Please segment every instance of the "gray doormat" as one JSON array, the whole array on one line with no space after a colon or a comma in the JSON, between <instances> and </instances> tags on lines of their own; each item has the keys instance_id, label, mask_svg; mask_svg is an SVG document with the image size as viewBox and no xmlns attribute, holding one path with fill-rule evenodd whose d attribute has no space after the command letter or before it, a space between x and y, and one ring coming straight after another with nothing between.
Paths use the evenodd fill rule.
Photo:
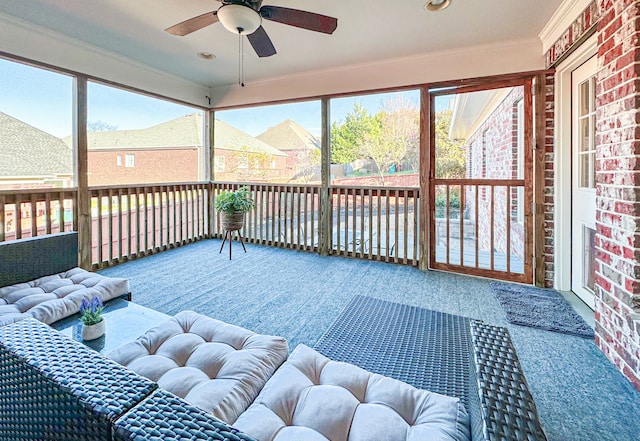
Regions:
<instances>
[{"instance_id":1,"label":"gray doormat","mask_svg":"<svg viewBox=\"0 0 640 441\"><path fill-rule=\"evenodd\" d=\"M587 338L594 338L594 331L561 295L556 290L499 282L491 282L490 285L506 315L507 320L511 323L566 334Z\"/></svg>"}]
</instances>

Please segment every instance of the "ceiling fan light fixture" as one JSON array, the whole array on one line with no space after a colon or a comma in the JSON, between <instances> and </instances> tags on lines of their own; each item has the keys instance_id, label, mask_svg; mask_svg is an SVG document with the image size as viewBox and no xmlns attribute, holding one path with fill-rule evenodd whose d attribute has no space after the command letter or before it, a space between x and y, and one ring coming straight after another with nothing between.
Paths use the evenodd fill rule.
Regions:
<instances>
[{"instance_id":1,"label":"ceiling fan light fixture","mask_svg":"<svg viewBox=\"0 0 640 441\"><path fill-rule=\"evenodd\" d=\"M218 9L217 16L220 22L226 29L235 34L248 35L256 31L261 25L262 19L258 12L249 7L236 4L226 4Z\"/></svg>"},{"instance_id":2,"label":"ceiling fan light fixture","mask_svg":"<svg viewBox=\"0 0 640 441\"><path fill-rule=\"evenodd\" d=\"M428 0L425 4L424 6L425 10L432 12L440 11L445 9L450 5L451 1L452 0Z\"/></svg>"}]
</instances>

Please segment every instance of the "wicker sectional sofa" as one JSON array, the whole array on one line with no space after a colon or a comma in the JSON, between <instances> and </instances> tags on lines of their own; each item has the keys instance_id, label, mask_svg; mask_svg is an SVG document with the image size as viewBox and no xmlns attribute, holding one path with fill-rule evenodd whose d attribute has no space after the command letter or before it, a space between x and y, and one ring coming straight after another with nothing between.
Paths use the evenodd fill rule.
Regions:
<instances>
[{"instance_id":1,"label":"wicker sectional sofa","mask_svg":"<svg viewBox=\"0 0 640 441\"><path fill-rule=\"evenodd\" d=\"M166 440L279 441L302 440L360 441L383 439L403 441L427 439L489 441L547 440L507 330L462 317L357 296L312 349L301 344L289 355L286 341L280 337L265 336L188 311L180 313L109 354L110 359L65 336L43 323L57 320L55 314L44 320L29 308L0 328L0 440ZM21 241L18 255L47 256L50 261L66 254L68 262L57 261L53 267L44 258L31 273L21 273L23 265L16 264L10 279L19 285L35 275L37 280L71 263L77 252L77 239L71 235L56 236L32 243ZM426 334L414 332L429 323L434 328L447 321L447 327ZM388 311L390 307L403 311L392 321L374 311ZM45 277L45 282L26 282L29 290L52 282ZM438 361L429 361L429 351L446 355ZM66 315L75 313L73 306L59 309ZM67 298L63 296L44 300L43 305ZM465 340L467 345L451 344L452 338ZM83 295L96 292L92 287L83 287ZM83 274L63 268L62 274ZM424 347L414 343L423 339Z\"/></svg>"}]
</instances>

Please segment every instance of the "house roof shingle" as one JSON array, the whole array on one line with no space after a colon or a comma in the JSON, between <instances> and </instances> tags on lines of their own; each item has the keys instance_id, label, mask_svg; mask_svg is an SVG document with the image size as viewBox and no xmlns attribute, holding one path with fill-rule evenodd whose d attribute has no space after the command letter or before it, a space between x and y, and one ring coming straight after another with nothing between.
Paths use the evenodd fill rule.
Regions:
<instances>
[{"instance_id":1,"label":"house roof shingle","mask_svg":"<svg viewBox=\"0 0 640 441\"><path fill-rule=\"evenodd\" d=\"M269 144L251 136L244 132L220 120L215 120L215 131L214 144L216 148L221 149L237 151L247 150L249 152L264 153L274 156L287 156L285 153Z\"/></svg>"},{"instance_id":2,"label":"house roof shingle","mask_svg":"<svg viewBox=\"0 0 640 441\"><path fill-rule=\"evenodd\" d=\"M269 144L277 148L282 151L301 150L312 150L320 148L320 143L318 139L301 126L291 119L288 119L275 126L270 128L256 137L256 138Z\"/></svg>"},{"instance_id":3,"label":"house roof shingle","mask_svg":"<svg viewBox=\"0 0 640 441\"><path fill-rule=\"evenodd\" d=\"M0 177L46 177L72 174L72 151L62 140L37 128L4 113L0 112Z\"/></svg>"}]
</instances>

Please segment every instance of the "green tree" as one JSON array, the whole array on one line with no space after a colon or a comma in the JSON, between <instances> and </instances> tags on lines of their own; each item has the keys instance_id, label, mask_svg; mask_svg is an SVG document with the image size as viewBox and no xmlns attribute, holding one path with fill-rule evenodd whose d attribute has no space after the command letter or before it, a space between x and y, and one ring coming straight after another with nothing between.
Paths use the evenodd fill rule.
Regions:
<instances>
[{"instance_id":1,"label":"green tree","mask_svg":"<svg viewBox=\"0 0 640 441\"><path fill-rule=\"evenodd\" d=\"M449 109L436 113L436 137L435 156L436 178L465 178L466 156L465 148L466 140L455 140L450 138L449 133L453 111Z\"/></svg>"},{"instance_id":2,"label":"green tree","mask_svg":"<svg viewBox=\"0 0 640 441\"><path fill-rule=\"evenodd\" d=\"M380 125L376 117L369 114L362 104L358 102L354 102L353 111L346 115L344 122L333 122L331 129L331 163L346 164L358 159L360 148L376 125Z\"/></svg>"}]
</instances>

